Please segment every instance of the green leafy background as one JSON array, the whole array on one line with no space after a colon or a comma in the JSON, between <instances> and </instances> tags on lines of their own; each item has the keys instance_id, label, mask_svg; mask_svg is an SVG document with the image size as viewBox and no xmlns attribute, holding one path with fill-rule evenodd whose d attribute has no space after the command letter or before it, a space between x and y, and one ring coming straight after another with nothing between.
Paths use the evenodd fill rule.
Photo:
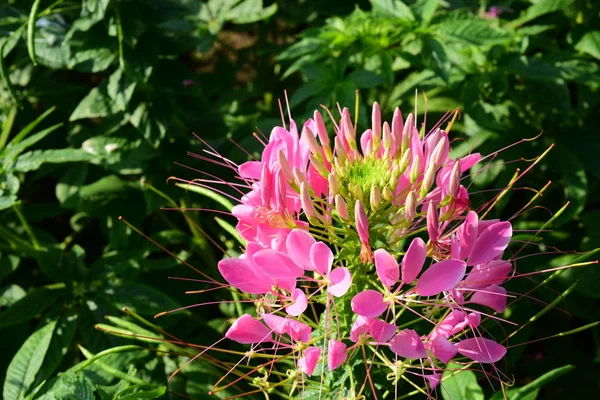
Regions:
<instances>
[{"instance_id":1,"label":"green leafy background","mask_svg":"<svg viewBox=\"0 0 600 400\"><path fill-rule=\"evenodd\" d=\"M267 132L280 121L278 102L286 89L293 117L299 122L320 105L355 107L355 90L360 90L359 125L366 128L369 104L378 100L387 119L397 105L407 114L416 108L421 118L426 107L428 125L455 107L462 111L453 128L455 154L473 151L488 153L544 132L539 138L504 151L471 178L474 204L491 198L485 188L504 186L518 168L553 144L553 149L495 209L495 217L509 218L531 198L530 188L540 189L551 179L540 205L514 221L518 230L539 229L567 200L571 204L536 242L534 252L577 250L590 251L600 247L599 213L600 143L596 122L600 112L600 3L590 0L482 1L456 0L287 1L251 0L10 0L0 3L0 375L4 399L101 399L203 398L223 373L208 361L193 362L171 381L166 378L187 360L185 351L179 356L151 350L172 350L158 327L190 343L209 344L219 339L227 322L242 311L231 304L197 307L152 320L157 329L151 329L133 315L148 319L161 312L205 301L228 299L229 294L185 295L185 291L208 288L204 284L167 278L203 279L185 263L215 278L222 248L237 249L231 218L193 210L184 213L160 208L226 209L227 204L167 182L168 177L197 178L199 169L230 179L231 173L192 156L204 148L193 132L226 157L241 163L262 147L251 132ZM499 367L514 384L506 393L508 399L590 398L599 392L600 330L596 327L514 348ZM592 266L569 270L532 295L540 301L522 301L506 311L512 320L523 323L576 282L575 289L555 309L517 334L515 344L563 333L598 321L600 270ZM468 370L454 375L450 368L438 394L445 399L503 399L497 385ZM581 256L567 252L559 257L532 257L521 260L518 267L526 273L567 264ZM145 336L144 348L129 352L127 332ZM118 350L82 369L86 359L109 349ZM242 384L217 395L223 399L249 389ZM526 293L536 283L523 280L511 289ZM110 335L94 327L122 332L125 336ZM427 93L427 105L422 95L415 100L415 89ZM318 394L305 392L299 398L318 398ZM334 384L344 385L344 374ZM488 13L495 6L499 16Z\"/></svg>"}]
</instances>

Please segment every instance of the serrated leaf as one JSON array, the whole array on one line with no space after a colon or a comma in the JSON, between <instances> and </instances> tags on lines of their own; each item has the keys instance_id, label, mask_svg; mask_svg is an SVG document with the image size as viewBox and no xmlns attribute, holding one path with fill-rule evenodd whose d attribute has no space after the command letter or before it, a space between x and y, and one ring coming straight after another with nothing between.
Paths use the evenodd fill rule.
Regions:
<instances>
[{"instance_id":1,"label":"serrated leaf","mask_svg":"<svg viewBox=\"0 0 600 400\"><path fill-rule=\"evenodd\" d=\"M381 15L408 21L414 21L415 17L413 13L409 7L403 2L399 0L371 0L374 12Z\"/></svg>"},{"instance_id":2,"label":"serrated leaf","mask_svg":"<svg viewBox=\"0 0 600 400\"><path fill-rule=\"evenodd\" d=\"M517 74L523 78L542 81L553 81L561 77L561 71L557 68L547 62L537 58L524 56L517 58L512 58L503 63L502 64L506 71Z\"/></svg>"},{"instance_id":3,"label":"serrated leaf","mask_svg":"<svg viewBox=\"0 0 600 400\"><path fill-rule=\"evenodd\" d=\"M78 105L69 118L70 121L87 118L103 117L117 113L125 110L128 103L132 96L136 86L136 82L131 82L124 73L122 69L118 69L106 80L102 82L99 86L91 90L88 94Z\"/></svg>"},{"instance_id":4,"label":"serrated leaf","mask_svg":"<svg viewBox=\"0 0 600 400\"><path fill-rule=\"evenodd\" d=\"M492 27L487 21L472 19L474 20L453 20L445 21L433 27L432 27L442 40L452 39L460 41L467 44L478 45L491 45L505 42L511 39L509 35L501 29Z\"/></svg>"},{"instance_id":5,"label":"serrated leaf","mask_svg":"<svg viewBox=\"0 0 600 400\"><path fill-rule=\"evenodd\" d=\"M418 16L419 15L420 19L425 26L430 22L434 15L437 9L440 4L440 0L419 0L412 6Z\"/></svg>"},{"instance_id":6,"label":"serrated leaf","mask_svg":"<svg viewBox=\"0 0 600 400\"><path fill-rule=\"evenodd\" d=\"M0 313L0 328L9 326L24 322L29 320L40 314L54 303L63 292L61 289L38 288L31 291L24 297Z\"/></svg>"},{"instance_id":7,"label":"serrated leaf","mask_svg":"<svg viewBox=\"0 0 600 400\"><path fill-rule=\"evenodd\" d=\"M19 400L24 398L35 379L35 377L41 366L51 340L56 323L56 320L37 330L29 337L17 352L13 358L7 370L3 391L3 398Z\"/></svg>"},{"instance_id":8,"label":"serrated leaf","mask_svg":"<svg viewBox=\"0 0 600 400\"><path fill-rule=\"evenodd\" d=\"M442 397L446 400L454 400L458 399L465 400L483 400L484 396L483 391L477 382L476 374L469 370L457 371L464 366L454 363L447 364L447 366L442 378L441 389Z\"/></svg>"},{"instance_id":9,"label":"serrated leaf","mask_svg":"<svg viewBox=\"0 0 600 400\"><path fill-rule=\"evenodd\" d=\"M361 89L373 88L383 84L385 82L385 78L371 71L363 70L357 70L348 75L346 79L350 81L354 84L356 88Z\"/></svg>"},{"instance_id":10,"label":"serrated leaf","mask_svg":"<svg viewBox=\"0 0 600 400\"><path fill-rule=\"evenodd\" d=\"M168 296L157 290L147 285L135 282L124 282L122 283L113 285L106 288L104 293L107 300L114 305L117 309L128 308L137 313L144 315L155 315L162 312L172 310L180 307L180 305Z\"/></svg>"},{"instance_id":11,"label":"serrated leaf","mask_svg":"<svg viewBox=\"0 0 600 400\"><path fill-rule=\"evenodd\" d=\"M584 34L583 36L575 46L576 49L589 55L595 58L600 60L600 31L591 31Z\"/></svg>"},{"instance_id":12,"label":"serrated leaf","mask_svg":"<svg viewBox=\"0 0 600 400\"><path fill-rule=\"evenodd\" d=\"M17 158L15 163L11 168L12 171L25 172L36 170L44 163L60 163L73 162L92 161L95 157L81 149L64 148L66 149L35 150L25 153L21 155Z\"/></svg>"}]
</instances>

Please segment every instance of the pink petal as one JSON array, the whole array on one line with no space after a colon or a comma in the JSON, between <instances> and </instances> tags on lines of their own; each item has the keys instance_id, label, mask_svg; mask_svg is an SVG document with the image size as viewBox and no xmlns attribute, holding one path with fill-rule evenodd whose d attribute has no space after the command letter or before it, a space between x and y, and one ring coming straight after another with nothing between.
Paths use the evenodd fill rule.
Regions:
<instances>
[{"instance_id":1,"label":"pink petal","mask_svg":"<svg viewBox=\"0 0 600 400\"><path fill-rule=\"evenodd\" d=\"M425 379L427 379L429 383L430 387L430 391L436 388L440 383L442 378L442 373L434 373L429 375L424 375Z\"/></svg>"},{"instance_id":2,"label":"pink petal","mask_svg":"<svg viewBox=\"0 0 600 400\"><path fill-rule=\"evenodd\" d=\"M221 260L218 264L218 269L225 280L234 287L244 292L254 294L262 294L267 293L271 290L272 282L259 278L252 270L247 260L236 258L228 258Z\"/></svg>"},{"instance_id":3,"label":"pink petal","mask_svg":"<svg viewBox=\"0 0 600 400\"><path fill-rule=\"evenodd\" d=\"M454 333L453 331L456 326L464 321L465 321L466 315L463 311L454 309L449 314L440 322L436 328L435 333L446 338L450 337Z\"/></svg>"},{"instance_id":4,"label":"pink petal","mask_svg":"<svg viewBox=\"0 0 600 400\"><path fill-rule=\"evenodd\" d=\"M481 321L481 316L479 312L474 312L465 316L464 320L454 326L454 327L451 331L451 335L454 335L463 331L467 326L473 330L478 327Z\"/></svg>"},{"instance_id":5,"label":"pink petal","mask_svg":"<svg viewBox=\"0 0 600 400\"><path fill-rule=\"evenodd\" d=\"M506 279L512 268L510 261L499 260L495 260L484 264L475 265L467 275L465 279L461 284L461 286L472 288L480 288L488 286L492 284L502 284Z\"/></svg>"},{"instance_id":6,"label":"pink petal","mask_svg":"<svg viewBox=\"0 0 600 400\"><path fill-rule=\"evenodd\" d=\"M306 310L307 306L307 299L305 293L300 289L294 289L291 296L294 303L291 305L285 308L286 312L291 316L295 317L300 315Z\"/></svg>"},{"instance_id":7,"label":"pink petal","mask_svg":"<svg viewBox=\"0 0 600 400\"><path fill-rule=\"evenodd\" d=\"M321 349L313 346L308 348L304 350L304 356L298 360L298 366L301 371L310 376L312 375L317 364L319 360Z\"/></svg>"},{"instance_id":8,"label":"pink petal","mask_svg":"<svg viewBox=\"0 0 600 400\"><path fill-rule=\"evenodd\" d=\"M459 353L464 356L481 363L493 363L502 359L506 353L506 348L492 340L486 338L476 337L463 340L455 345Z\"/></svg>"},{"instance_id":9,"label":"pink petal","mask_svg":"<svg viewBox=\"0 0 600 400\"><path fill-rule=\"evenodd\" d=\"M358 341L360 335L364 335L368 332L369 328L370 319L359 315L358 314L357 318L351 328L350 333L350 340L355 343Z\"/></svg>"},{"instance_id":10,"label":"pink petal","mask_svg":"<svg viewBox=\"0 0 600 400\"><path fill-rule=\"evenodd\" d=\"M384 302L382 293L375 290L366 290L355 295L351 301L351 307L354 312L359 315L370 318L375 318L379 316L388 308L388 304Z\"/></svg>"},{"instance_id":11,"label":"pink petal","mask_svg":"<svg viewBox=\"0 0 600 400\"><path fill-rule=\"evenodd\" d=\"M413 329L404 329L395 336L390 342L390 349L396 354L405 358L423 358L427 357L427 351L421 340L419 335Z\"/></svg>"},{"instance_id":12,"label":"pink petal","mask_svg":"<svg viewBox=\"0 0 600 400\"><path fill-rule=\"evenodd\" d=\"M286 240L286 249L289 256L296 264L306 270L313 270L313 267L309 257L306 256L310 253L310 248L316 241L307 231L300 229L294 229L289 234Z\"/></svg>"},{"instance_id":13,"label":"pink petal","mask_svg":"<svg viewBox=\"0 0 600 400\"><path fill-rule=\"evenodd\" d=\"M481 235L483 231L492 225L496 224L496 223L500 222L500 219L492 219L488 220L480 220L478 223L478 231L477 236Z\"/></svg>"},{"instance_id":14,"label":"pink petal","mask_svg":"<svg viewBox=\"0 0 600 400\"><path fill-rule=\"evenodd\" d=\"M415 287L415 291L422 296L431 296L436 295L444 291L450 290L457 286L464 276L466 270L466 266L465 262L461 260L449 259L434 264L427 269L420 277Z\"/></svg>"},{"instance_id":15,"label":"pink petal","mask_svg":"<svg viewBox=\"0 0 600 400\"><path fill-rule=\"evenodd\" d=\"M400 273L398 264L393 256L389 254L386 250L382 249L377 249L374 253L376 271L380 280L386 287L390 288L398 282Z\"/></svg>"},{"instance_id":16,"label":"pink petal","mask_svg":"<svg viewBox=\"0 0 600 400\"><path fill-rule=\"evenodd\" d=\"M293 263L289 257L283 253L269 249L256 252L252 257L252 259L257 266L265 273L273 278L286 279L294 279L303 275L304 274L304 270Z\"/></svg>"},{"instance_id":17,"label":"pink petal","mask_svg":"<svg viewBox=\"0 0 600 400\"><path fill-rule=\"evenodd\" d=\"M487 306L491 308L496 312L501 313L505 310L507 302L507 297L506 290L502 287L494 284L487 287L479 290L474 293L470 300L471 303L479 304Z\"/></svg>"},{"instance_id":18,"label":"pink petal","mask_svg":"<svg viewBox=\"0 0 600 400\"><path fill-rule=\"evenodd\" d=\"M457 354L457 350L454 344L444 337L439 335L432 339L428 342L428 346L431 351L435 357L441 361L446 364Z\"/></svg>"},{"instance_id":19,"label":"pink petal","mask_svg":"<svg viewBox=\"0 0 600 400\"><path fill-rule=\"evenodd\" d=\"M465 221L462 226L458 229L457 236L459 240L460 252L459 258L464 260L468 257L476 241L478 234L478 216L474 211L470 211L465 219Z\"/></svg>"},{"instance_id":20,"label":"pink petal","mask_svg":"<svg viewBox=\"0 0 600 400\"><path fill-rule=\"evenodd\" d=\"M274 332L279 335L282 335L286 333L288 323L289 319L273 314L265 313L260 315L261 316L266 325Z\"/></svg>"},{"instance_id":21,"label":"pink petal","mask_svg":"<svg viewBox=\"0 0 600 400\"><path fill-rule=\"evenodd\" d=\"M240 165L238 169L240 177L244 178L255 179L259 179L261 175L262 168L263 162L259 161L249 161Z\"/></svg>"},{"instance_id":22,"label":"pink petal","mask_svg":"<svg viewBox=\"0 0 600 400\"><path fill-rule=\"evenodd\" d=\"M370 320L369 327L369 332L372 337L379 343L384 343L388 341L393 337L396 332L397 327L393 324L388 323L378 319Z\"/></svg>"},{"instance_id":23,"label":"pink petal","mask_svg":"<svg viewBox=\"0 0 600 400\"><path fill-rule=\"evenodd\" d=\"M299 321L293 319L289 319L286 328L286 332L292 340L296 341L300 341L304 343L308 342L310 339L312 328L309 326Z\"/></svg>"},{"instance_id":24,"label":"pink petal","mask_svg":"<svg viewBox=\"0 0 600 400\"><path fill-rule=\"evenodd\" d=\"M330 273L328 278L330 283L327 290L329 293L336 297L342 296L347 292L351 285L352 281L352 277L349 271L346 267L337 267Z\"/></svg>"},{"instance_id":25,"label":"pink petal","mask_svg":"<svg viewBox=\"0 0 600 400\"><path fill-rule=\"evenodd\" d=\"M414 238L412 241L402 260L402 282L406 284L410 283L415 280L421 271L425 262L427 254L427 247L424 241L420 238Z\"/></svg>"},{"instance_id":26,"label":"pink petal","mask_svg":"<svg viewBox=\"0 0 600 400\"><path fill-rule=\"evenodd\" d=\"M336 369L343 364L346 359L347 355L346 350L346 345L339 341L332 339L329 340L328 349L327 360L328 364L328 368L331 372Z\"/></svg>"},{"instance_id":27,"label":"pink petal","mask_svg":"<svg viewBox=\"0 0 600 400\"><path fill-rule=\"evenodd\" d=\"M490 226L483 231L476 241L467 260L469 266L487 263L503 253L510 241L512 236L512 228L510 222L499 222Z\"/></svg>"},{"instance_id":28,"label":"pink petal","mask_svg":"<svg viewBox=\"0 0 600 400\"><path fill-rule=\"evenodd\" d=\"M242 344L260 343L272 340L271 331L258 321L248 314L245 314L237 319L227 331L225 335L228 338Z\"/></svg>"},{"instance_id":29,"label":"pink petal","mask_svg":"<svg viewBox=\"0 0 600 400\"><path fill-rule=\"evenodd\" d=\"M331 270L333 262L333 254L331 250L325 243L321 242L316 242L311 246L309 254L313 269L323 276L327 276ZM303 256L306 257L306 254Z\"/></svg>"}]
</instances>

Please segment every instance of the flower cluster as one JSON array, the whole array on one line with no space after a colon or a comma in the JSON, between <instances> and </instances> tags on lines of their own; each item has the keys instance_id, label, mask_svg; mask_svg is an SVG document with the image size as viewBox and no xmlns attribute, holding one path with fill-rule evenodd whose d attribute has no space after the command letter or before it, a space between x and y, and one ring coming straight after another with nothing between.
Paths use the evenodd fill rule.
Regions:
<instances>
[{"instance_id":1,"label":"flower cluster","mask_svg":"<svg viewBox=\"0 0 600 400\"><path fill-rule=\"evenodd\" d=\"M404 121L399 109L395 110L391 123L382 122L379 105L375 103L372 110L372 127L359 135L347 109L342 109L340 121L333 121L333 140L319 111L303 124L299 135L297 124L291 118L288 126L273 128L260 159L242 164L238 167L239 178L251 188L231 211L238 221L236 229L246 242L242 256L223 259L218 266L223 277L231 286L248 295L256 306L256 315L244 314L231 325L224 336L239 343L265 346L265 351L281 348L291 349L297 375L311 376L317 371L334 370L365 354L354 350L366 345L382 364L389 368L396 382L405 373L420 377L431 390L439 384L444 366L453 358L480 363L495 363L504 357L507 348L492 339L480 325L482 317L498 319L506 306L508 294L502 286L512 272L512 263L501 259L513 235L510 222L483 219L471 210L468 189L461 184L463 176L482 158L478 153L455 159L450 157L450 139L440 123L427 132L418 129L416 117L410 113Z\"/></svg>"}]
</instances>

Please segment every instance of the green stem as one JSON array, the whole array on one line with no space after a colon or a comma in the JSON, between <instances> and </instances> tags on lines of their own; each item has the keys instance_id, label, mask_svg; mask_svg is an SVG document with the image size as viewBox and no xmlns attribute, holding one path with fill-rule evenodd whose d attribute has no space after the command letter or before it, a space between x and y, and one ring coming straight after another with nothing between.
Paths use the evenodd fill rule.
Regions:
<instances>
[{"instance_id":1,"label":"green stem","mask_svg":"<svg viewBox=\"0 0 600 400\"><path fill-rule=\"evenodd\" d=\"M37 66L37 60L35 52L35 24L39 6L41 0L35 0L34 2L29 16L27 32L27 44L28 52L34 66Z\"/></svg>"},{"instance_id":2,"label":"green stem","mask_svg":"<svg viewBox=\"0 0 600 400\"><path fill-rule=\"evenodd\" d=\"M38 241L34 233L29 224L26 220L20 209L20 205L21 204L17 203L13 205L13 209L15 212L25 231L29 237L33 246L35 250L39 250L40 246Z\"/></svg>"},{"instance_id":3,"label":"green stem","mask_svg":"<svg viewBox=\"0 0 600 400\"><path fill-rule=\"evenodd\" d=\"M81 364L79 368L76 373L82 370L88 366L99 360L99 359L108 355L117 353L122 352L126 352L144 350L142 347L134 345L126 345L124 346L120 346L105 350L100 352L95 355L89 353L89 358L86 354L82 346L79 346L80 350L86 355L87 361ZM146 381L143 383L147 385Z\"/></svg>"},{"instance_id":4,"label":"green stem","mask_svg":"<svg viewBox=\"0 0 600 400\"><path fill-rule=\"evenodd\" d=\"M113 376L120 379L137 385L146 386L152 386L152 385L138 378L125 373L100 361L96 361L98 367ZM99 353L95 355L80 345L78 347L87 359L84 365L81 369L95 361L99 355L104 352Z\"/></svg>"}]
</instances>

